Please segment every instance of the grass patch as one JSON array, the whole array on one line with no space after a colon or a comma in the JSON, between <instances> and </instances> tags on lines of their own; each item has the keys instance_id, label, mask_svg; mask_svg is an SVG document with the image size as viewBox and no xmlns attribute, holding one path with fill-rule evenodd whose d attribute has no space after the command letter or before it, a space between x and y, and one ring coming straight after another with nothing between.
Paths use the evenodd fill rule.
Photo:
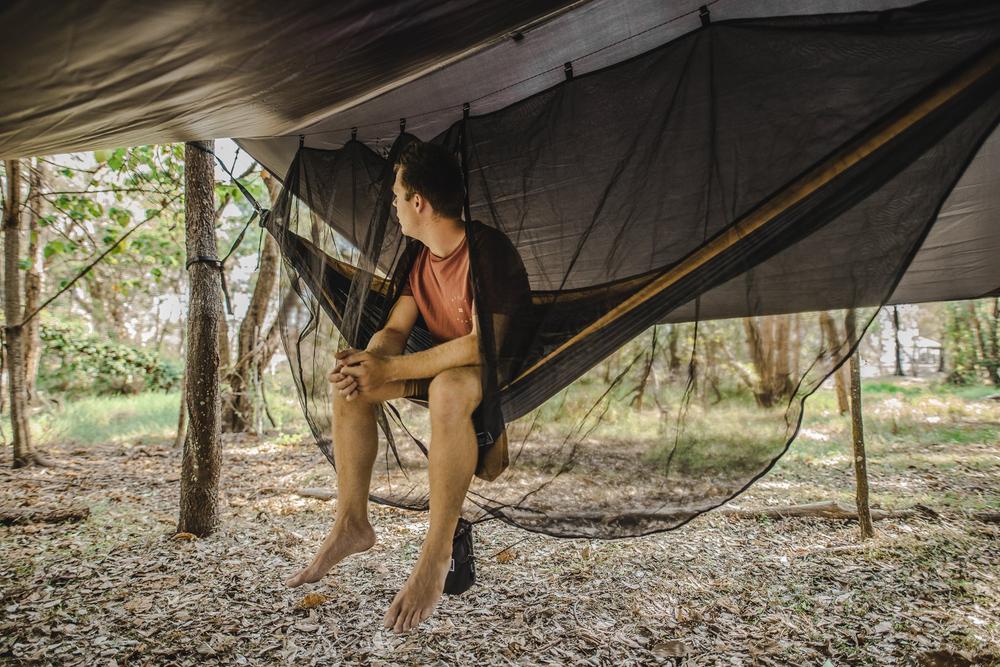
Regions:
<instances>
[{"instance_id":1,"label":"grass patch","mask_svg":"<svg viewBox=\"0 0 1000 667\"><path fill-rule=\"evenodd\" d=\"M48 413L39 415L32 420L33 434L39 444L68 443L86 445L98 443L122 443L140 440L148 442L173 442L176 431L181 393L175 391L167 393L148 392L132 396L90 397L70 402Z\"/></svg>"}]
</instances>

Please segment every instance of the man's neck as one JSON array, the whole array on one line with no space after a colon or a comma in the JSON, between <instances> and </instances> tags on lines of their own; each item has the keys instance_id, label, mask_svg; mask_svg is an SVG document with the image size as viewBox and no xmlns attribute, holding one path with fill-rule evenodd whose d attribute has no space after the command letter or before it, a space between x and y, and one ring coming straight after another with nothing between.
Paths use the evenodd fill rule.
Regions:
<instances>
[{"instance_id":1,"label":"man's neck","mask_svg":"<svg viewBox=\"0 0 1000 667\"><path fill-rule=\"evenodd\" d=\"M465 235L465 229L464 222L456 219L442 219L428 229L426 238L420 239L428 248L431 253L437 257L446 257L453 253L463 242Z\"/></svg>"}]
</instances>

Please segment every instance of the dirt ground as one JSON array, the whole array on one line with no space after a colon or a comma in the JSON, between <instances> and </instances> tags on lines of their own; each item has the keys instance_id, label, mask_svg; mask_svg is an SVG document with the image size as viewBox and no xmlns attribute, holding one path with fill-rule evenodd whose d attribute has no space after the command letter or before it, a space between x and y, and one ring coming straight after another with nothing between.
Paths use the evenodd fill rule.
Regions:
<instances>
[{"instance_id":1,"label":"dirt ground","mask_svg":"<svg viewBox=\"0 0 1000 667\"><path fill-rule=\"evenodd\" d=\"M57 467L10 470L8 450L0 462L0 505L6 507L87 506L91 516L78 523L0 526L0 663L85 665L426 664L943 665L1000 664L1000 525L979 521L954 508L938 517L878 521L876 539L861 544L857 524L814 519L749 519L707 514L670 533L617 541L558 540L490 522L475 527L479 583L463 596L444 599L435 616L416 631L400 637L381 629L382 614L415 562L426 516L378 506L372 512L380 540L373 550L347 561L320 582L290 591L281 582L310 559L330 524L333 502L297 496L303 486L333 486L333 471L311 443L282 444L242 437L225 441L223 525L219 533L205 539L173 540L177 518L179 453L161 444L48 449ZM944 473L930 469L880 470L878 460L870 460L876 504L880 489L893 489L894 498L920 487L963 494L974 488L996 503L1000 481L1000 443L974 445L978 461L996 460L995 467L953 465ZM847 463L823 467L779 466L737 501L742 508L843 498L853 479Z\"/></svg>"}]
</instances>

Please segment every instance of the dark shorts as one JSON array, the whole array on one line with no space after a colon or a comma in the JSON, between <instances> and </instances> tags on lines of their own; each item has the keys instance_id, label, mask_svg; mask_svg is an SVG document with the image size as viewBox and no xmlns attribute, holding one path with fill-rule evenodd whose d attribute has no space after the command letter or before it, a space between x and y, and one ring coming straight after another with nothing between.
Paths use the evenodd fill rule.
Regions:
<instances>
[{"instance_id":1,"label":"dark shorts","mask_svg":"<svg viewBox=\"0 0 1000 667\"><path fill-rule=\"evenodd\" d=\"M432 378L406 379L404 394L405 398L415 401L427 407L429 406L429 389ZM487 448L495 442L493 436L483 428L481 417L481 403L473 413L472 417L474 429L476 432L478 446L480 449Z\"/></svg>"}]
</instances>

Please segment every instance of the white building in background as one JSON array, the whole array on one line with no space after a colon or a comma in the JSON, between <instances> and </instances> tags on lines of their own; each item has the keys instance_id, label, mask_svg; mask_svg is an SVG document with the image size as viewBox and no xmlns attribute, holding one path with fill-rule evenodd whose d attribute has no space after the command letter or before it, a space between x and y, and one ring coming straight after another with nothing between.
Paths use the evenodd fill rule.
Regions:
<instances>
[{"instance_id":1,"label":"white building in background","mask_svg":"<svg viewBox=\"0 0 1000 667\"><path fill-rule=\"evenodd\" d=\"M943 342L920 335L916 316L919 306L913 305L902 305L897 307L899 312L899 321L898 342L903 376L912 377L926 377L943 371L944 357ZM879 316L879 325L878 333L871 331L866 335L872 346L866 349L868 359L874 361L875 354L869 354L872 349L878 350L877 363L866 363L863 367L863 374L868 377L892 375L896 372L896 335L893 324L892 307L885 307Z\"/></svg>"}]
</instances>

